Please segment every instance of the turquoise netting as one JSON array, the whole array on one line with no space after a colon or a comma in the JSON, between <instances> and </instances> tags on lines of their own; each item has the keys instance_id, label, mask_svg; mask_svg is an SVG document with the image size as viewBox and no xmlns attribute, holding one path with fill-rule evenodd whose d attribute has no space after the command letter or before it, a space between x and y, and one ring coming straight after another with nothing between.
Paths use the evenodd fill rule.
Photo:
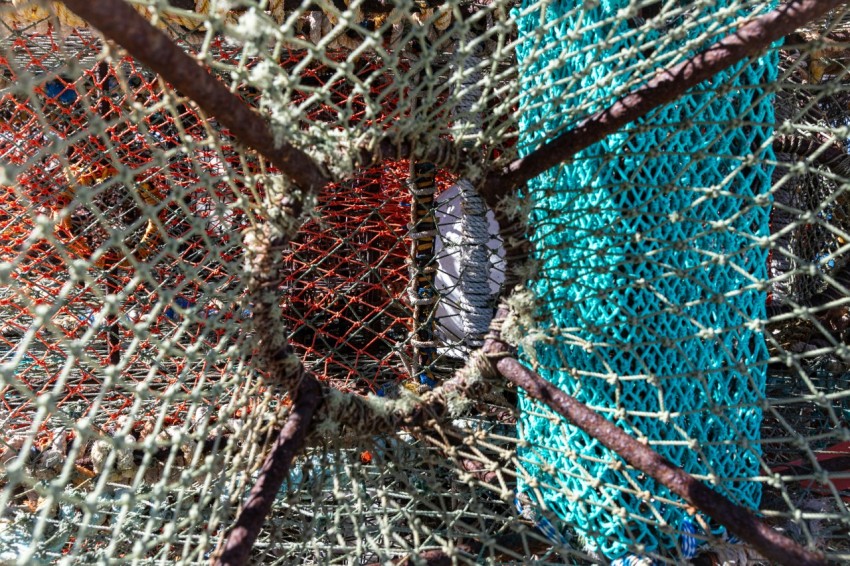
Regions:
<instances>
[{"instance_id":1,"label":"turquoise netting","mask_svg":"<svg viewBox=\"0 0 850 566\"><path fill-rule=\"evenodd\" d=\"M767 236L770 206L772 97L756 86L776 79L777 62L772 54L721 74L677 103L668 105L580 154L572 163L539 176L527 188L533 203L531 226L540 269L532 285L554 340L525 354L549 381L593 407L691 473L715 481L714 487L738 502L757 509L762 485L747 479L759 476L759 440L768 353L763 338L748 322L765 318L765 292L757 283L766 279L767 251L759 239ZM521 39L517 52L521 71L521 143L525 154L557 131L602 107L650 74L638 64L647 55L637 47L656 40L655 68L676 60L683 42L700 38L689 47L698 51L723 21L724 1L705 8L704 19L684 27L671 20L665 28L636 33L623 13L630 3L624 0L608 0L591 9L563 0L544 6L525 1L517 20ZM587 547L612 559L637 548L666 554L675 548L688 514L664 489L635 471L616 470L618 457L578 429L552 419L536 404L521 398L523 438L534 448L523 449L533 481L523 481L519 487L577 529ZM662 34L680 30L678 41L664 42ZM552 112L552 108L575 108L573 113Z\"/></svg>"},{"instance_id":2,"label":"turquoise netting","mask_svg":"<svg viewBox=\"0 0 850 566\"><path fill-rule=\"evenodd\" d=\"M66 3L105 7L110 0L0 0L0 564L208 564L244 508L274 443L300 403L278 378L298 364L281 347L286 336L303 365L327 386L303 451L298 454L252 548L249 564L334 564L762 564L769 549L736 540L716 524L729 516L693 509L545 407L519 397L500 355L474 354L499 290L513 309L509 318L492 326L539 373L715 490L756 512L765 526L839 564L850 558L850 1L824 15L786 23L784 42L599 143L515 193L507 187L526 170L518 161L653 78L772 10L772 3L755 0L344 0L114 0L114 7L131 5L166 33L168 42L128 42L149 25L120 15L112 41L68 11ZM287 249L265 262L257 233L294 230L293 189L271 146L232 127L241 99L259 111L255 126L299 147L332 175ZM184 83L197 61L233 93L232 105L208 112L209 97ZM186 66L147 67L163 44L187 52ZM477 198L504 196L490 218ZM824 10L828 0L796 0Z\"/></svg>"}]
</instances>

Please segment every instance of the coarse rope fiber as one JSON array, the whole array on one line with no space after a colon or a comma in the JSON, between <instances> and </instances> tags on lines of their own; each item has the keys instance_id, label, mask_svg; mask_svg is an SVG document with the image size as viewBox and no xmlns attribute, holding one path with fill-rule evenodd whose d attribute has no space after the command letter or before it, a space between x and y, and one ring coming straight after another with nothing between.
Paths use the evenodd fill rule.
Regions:
<instances>
[{"instance_id":1,"label":"coarse rope fiber","mask_svg":"<svg viewBox=\"0 0 850 566\"><path fill-rule=\"evenodd\" d=\"M0 563L207 563L244 511L275 444L299 451L281 488L272 487L250 557L255 563L659 564L758 560L755 542L734 539L697 508L690 508L633 466L609 451L612 430L599 424L575 430L582 417L528 400L538 373L621 428L621 439L636 439L695 477L678 474L679 483L701 482L757 514L762 525L838 562L850 560L847 535L850 455L850 219L848 137L850 22L846 6L805 25L753 56L611 135L512 193L502 183L520 178L542 144L567 147L605 130L584 121L638 91L704 48L758 22L773 6L756 0L653 1L300 0L67 0L67 5L121 7L142 34L117 35L103 12L84 23L58 1L0 1L0 512ZM313 160L324 188L308 195L289 181L283 157L226 118L237 115ZM303 408L292 390L318 404L297 447L281 432ZM227 103L206 107L203 92L180 78L204 74ZM154 65L163 45L185 57L170 69ZM509 319L490 321L498 294L511 305ZM552 407L567 398L546 387ZM781 7L825 1L790 0Z\"/></svg>"}]
</instances>

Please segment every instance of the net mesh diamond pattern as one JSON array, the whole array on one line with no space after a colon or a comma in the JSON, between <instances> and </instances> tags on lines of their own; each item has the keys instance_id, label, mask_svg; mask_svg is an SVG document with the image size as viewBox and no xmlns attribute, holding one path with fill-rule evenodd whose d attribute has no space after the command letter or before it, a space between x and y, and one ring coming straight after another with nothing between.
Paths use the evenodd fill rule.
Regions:
<instances>
[{"instance_id":1,"label":"net mesh diamond pattern","mask_svg":"<svg viewBox=\"0 0 850 566\"><path fill-rule=\"evenodd\" d=\"M275 314L298 359L330 390L357 396L377 415L416 405L454 377L480 347L500 297L510 297L511 314L502 331L524 364L781 533L835 561L850 560L850 265L848 124L850 13L839 7L552 168L489 207L478 193L486 180L657 76L778 6L747 0L541 2L507 0L450 2L135 0L130 5L272 126L273 133L316 160L333 181L310 199L289 246L271 259L284 278L273 290ZM276 196L297 190L283 172L193 100L60 2L0 1L0 559L13 563L140 562L207 563L222 544L294 404L265 366L246 234L266 224L295 221ZM294 462L251 552L256 563L599 563L765 562L758 551L523 391L499 381L485 395L452 399L447 415L390 431L344 420L317 424Z\"/></svg>"}]
</instances>

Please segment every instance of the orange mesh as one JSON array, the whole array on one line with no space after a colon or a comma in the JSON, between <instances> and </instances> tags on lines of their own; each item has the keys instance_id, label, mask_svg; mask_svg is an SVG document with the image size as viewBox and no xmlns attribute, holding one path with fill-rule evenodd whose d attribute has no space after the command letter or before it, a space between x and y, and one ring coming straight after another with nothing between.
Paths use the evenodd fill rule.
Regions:
<instances>
[{"instance_id":1,"label":"orange mesh","mask_svg":"<svg viewBox=\"0 0 850 566\"><path fill-rule=\"evenodd\" d=\"M43 79L29 101L8 93L0 99L0 156L20 167L14 186L0 186L0 261L15 262L16 293L0 297L3 316L0 356L14 356L17 342L33 325L32 306L61 304L53 300L64 287L68 297L35 336L16 374L20 390L3 390L3 404L15 428L27 428L35 394L62 381L65 393L58 405L67 415L83 417L103 388L101 367L120 363L126 388L145 383L154 398L176 389L187 397L201 380L213 380L227 370L227 361L188 365L179 353L164 353L163 343L225 345L244 340L241 322L250 317L250 305L225 304L229 292L240 285L241 233L248 225L249 215L238 206L240 195L252 201L263 187L247 187L246 176L261 171L259 164L239 153L228 133L186 104L179 104L177 114L162 103L162 110L133 113L133 104L155 109L165 98L157 79L130 58L95 65L73 82L54 72L31 48L33 44L57 46L49 34L17 45L27 70ZM282 312L293 330L292 341L311 369L340 388L376 392L407 377L412 309L403 302L408 281L410 195L407 186L410 164L402 160L369 169L321 194L314 217L304 225L283 260L291 272L282 292ZM365 107L342 78L330 85L331 69L315 62L301 72L304 85L331 89L339 103ZM114 422L133 401L134 396L111 387L98 412ZM71 265L78 259L90 260L95 285L70 282ZM50 334L58 332L70 340L94 331L74 357ZM101 49L87 36L79 36L81 61L91 58ZM125 293L119 313L103 311L103 295ZM32 238L40 215L49 218L52 231L40 238ZM182 420L189 403L171 403L167 419ZM0 72L12 80L21 63L0 59ZM334 120L333 108L316 106L310 119ZM144 320L149 325L146 339L140 341L130 326ZM225 62L241 53L218 43L219 59ZM197 147L189 156L173 151L188 139ZM381 69L378 60L362 60L363 73ZM109 124L94 136L88 124L96 119ZM302 56L291 52L282 65L292 67ZM391 83L390 76L372 83L377 92ZM218 138L214 150L203 142L212 131ZM53 152L53 139L62 141L63 151ZM152 402L149 416L154 418L157 405Z\"/></svg>"}]
</instances>

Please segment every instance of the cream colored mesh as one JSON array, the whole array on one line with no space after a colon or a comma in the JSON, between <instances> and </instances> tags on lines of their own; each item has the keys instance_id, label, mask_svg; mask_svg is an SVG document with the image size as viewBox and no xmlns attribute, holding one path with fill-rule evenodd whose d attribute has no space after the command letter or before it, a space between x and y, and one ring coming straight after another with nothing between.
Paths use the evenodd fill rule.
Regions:
<instances>
[{"instance_id":1,"label":"cream colored mesh","mask_svg":"<svg viewBox=\"0 0 850 566\"><path fill-rule=\"evenodd\" d=\"M850 392L848 239L848 14L839 7L755 56L756 79L737 66L711 87L696 87L706 105L725 99L740 113L705 116L704 107L669 104L504 198L494 215L476 193L486 179L688 57L776 6L745 0L563 2L330 2L134 0L132 5L271 124L275 136L305 151L333 181L313 196L289 247L273 259L283 281L272 291L282 330L306 368L331 389L368 399L376 424L339 415L319 421L298 456L251 553L256 563L569 563L619 559L674 564L699 557L723 564L759 559L756 551L592 441L584 441L568 421L500 380L484 395L450 397L448 416L392 430L378 428L389 409L408 409L453 377L480 345L499 296L511 295L517 282L535 295L512 300L517 317L504 332L528 365L728 497L791 539L836 561L850 560ZM207 562L222 542L293 404L264 362L257 311L244 235L265 225L290 227L295 220L277 205L280 192L298 192L283 173L192 100L59 2L0 1L0 511L0 559L14 563L129 562ZM570 309L648 286L663 297L670 277L697 281L711 263L745 282L667 303L689 322L711 311L760 346L730 345L707 328L656 329L644 302L597 319ZM659 231L608 224L597 229L655 241L636 258L614 245L599 251L602 279L583 280L582 246L569 238L608 207L648 207L682 194L693 208L651 210ZM669 141L701 127L719 139L744 130L742 143L675 145ZM652 257L684 247L704 254L706 264L669 265ZM715 192L737 200L711 218L688 215ZM709 414L724 414L740 434L720 441L708 429ZM740 363L761 378L729 385L724 364ZM706 445L748 454L750 468L737 469ZM713 389L736 387L751 394L702 405ZM642 383L681 405L661 407L643 397ZM677 214L699 225L693 234L672 229ZM576 363L578 351L596 351L601 365ZM766 233L739 219L759 209ZM686 359L694 337L702 340L700 359ZM615 361L639 352L627 373ZM722 171L709 180L687 168ZM741 249L714 245L734 235ZM739 310L742 293L756 310ZM639 145L655 134L657 149Z\"/></svg>"}]
</instances>

